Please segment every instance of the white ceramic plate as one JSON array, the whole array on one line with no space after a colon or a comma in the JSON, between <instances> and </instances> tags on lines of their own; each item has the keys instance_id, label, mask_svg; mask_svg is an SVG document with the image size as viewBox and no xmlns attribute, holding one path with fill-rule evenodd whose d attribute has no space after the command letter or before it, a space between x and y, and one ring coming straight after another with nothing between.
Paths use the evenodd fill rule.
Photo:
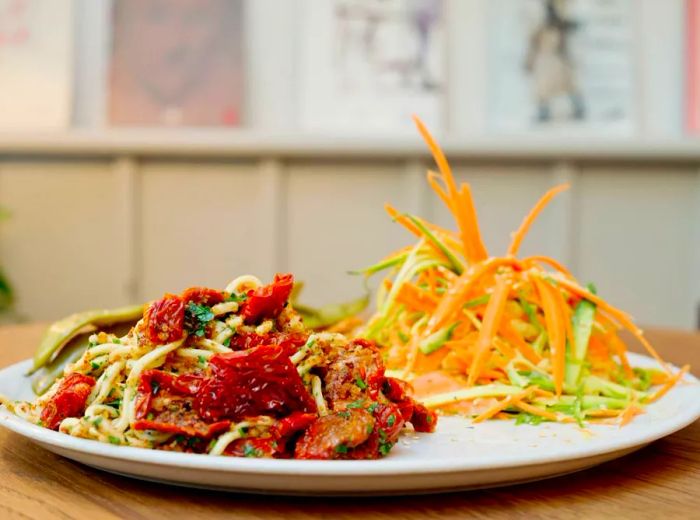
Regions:
<instances>
[{"instance_id":1,"label":"white ceramic plate","mask_svg":"<svg viewBox=\"0 0 700 520\"><path fill-rule=\"evenodd\" d=\"M469 420L454 417L440 418L435 434L406 434L386 459L373 461L305 461L218 457L168 452L110 445L72 437L33 425L0 408L0 424L55 453L99 469L143 479L188 486L276 494L306 494L365 495L425 493L501 485L538 479L574 472L629 453L690 424L700 417L700 383L693 376L687 376L684 384L678 385L662 399L647 408L647 413L637 417L624 428L609 426L590 426L587 433L570 424L515 425L512 421L489 421L473 426ZM33 398L28 379L24 375L31 363L27 361L0 370L0 393L15 399ZM634 366L653 366L654 362L645 356L629 355Z\"/></svg>"}]
</instances>

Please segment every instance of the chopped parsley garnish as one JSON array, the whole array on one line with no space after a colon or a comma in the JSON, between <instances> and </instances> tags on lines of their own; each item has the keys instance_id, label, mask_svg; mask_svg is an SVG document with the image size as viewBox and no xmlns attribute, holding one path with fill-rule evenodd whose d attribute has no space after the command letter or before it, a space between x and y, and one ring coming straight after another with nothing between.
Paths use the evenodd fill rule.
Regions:
<instances>
[{"instance_id":1,"label":"chopped parsley garnish","mask_svg":"<svg viewBox=\"0 0 700 520\"><path fill-rule=\"evenodd\" d=\"M100 425L103 419L103 417L97 417L97 418L93 420L93 425L97 427Z\"/></svg>"},{"instance_id":2,"label":"chopped parsley garnish","mask_svg":"<svg viewBox=\"0 0 700 520\"><path fill-rule=\"evenodd\" d=\"M393 443L388 442L384 442L379 444L379 451L381 455L385 456L389 453L393 446Z\"/></svg>"},{"instance_id":3,"label":"chopped parsley garnish","mask_svg":"<svg viewBox=\"0 0 700 520\"><path fill-rule=\"evenodd\" d=\"M367 389L367 384L361 377L357 376L355 380L355 384L362 390Z\"/></svg>"},{"instance_id":4,"label":"chopped parsley garnish","mask_svg":"<svg viewBox=\"0 0 700 520\"><path fill-rule=\"evenodd\" d=\"M223 345L227 347L229 347L231 342L231 337L227 337L223 342Z\"/></svg>"},{"instance_id":5,"label":"chopped parsley garnish","mask_svg":"<svg viewBox=\"0 0 700 520\"><path fill-rule=\"evenodd\" d=\"M370 413L374 413L374 412L378 406L378 403L376 402L372 402L367 409Z\"/></svg>"},{"instance_id":6,"label":"chopped parsley garnish","mask_svg":"<svg viewBox=\"0 0 700 520\"><path fill-rule=\"evenodd\" d=\"M374 428L374 426L370 424L368 424L366 430L367 434L371 434L373 432Z\"/></svg>"},{"instance_id":7,"label":"chopped parsley garnish","mask_svg":"<svg viewBox=\"0 0 700 520\"><path fill-rule=\"evenodd\" d=\"M243 293L237 294L239 293L231 293L228 298L226 298L225 302L234 302L239 303L244 302L247 298L247 294Z\"/></svg>"},{"instance_id":8,"label":"chopped parsley garnish","mask_svg":"<svg viewBox=\"0 0 700 520\"><path fill-rule=\"evenodd\" d=\"M430 424L433 422L433 416L431 415L427 415L426 417L426 421L429 425Z\"/></svg>"},{"instance_id":9,"label":"chopped parsley garnish","mask_svg":"<svg viewBox=\"0 0 700 520\"><path fill-rule=\"evenodd\" d=\"M147 415L147 420L151 421L153 420L155 416L154 416L153 412L149 412Z\"/></svg>"},{"instance_id":10,"label":"chopped parsley garnish","mask_svg":"<svg viewBox=\"0 0 700 520\"><path fill-rule=\"evenodd\" d=\"M246 435L248 431L248 426L238 427L238 431L241 436L245 436Z\"/></svg>"},{"instance_id":11,"label":"chopped parsley garnish","mask_svg":"<svg viewBox=\"0 0 700 520\"><path fill-rule=\"evenodd\" d=\"M390 414L387 420L387 423L389 427L393 427L395 423L396 419L397 418L393 415L395 414Z\"/></svg>"},{"instance_id":12,"label":"chopped parsley garnish","mask_svg":"<svg viewBox=\"0 0 700 520\"><path fill-rule=\"evenodd\" d=\"M117 409L120 408L122 401L123 400L119 398L112 401L105 403L106 405Z\"/></svg>"},{"instance_id":13,"label":"chopped parsley garnish","mask_svg":"<svg viewBox=\"0 0 700 520\"><path fill-rule=\"evenodd\" d=\"M109 442L113 444L117 445L121 444L120 438L110 435L108 437Z\"/></svg>"},{"instance_id":14,"label":"chopped parsley garnish","mask_svg":"<svg viewBox=\"0 0 700 520\"><path fill-rule=\"evenodd\" d=\"M348 452L348 448L347 446L343 444L339 444L339 445L335 447L335 449L336 453L345 454Z\"/></svg>"},{"instance_id":15,"label":"chopped parsley garnish","mask_svg":"<svg viewBox=\"0 0 700 520\"><path fill-rule=\"evenodd\" d=\"M183 443L186 439L185 435L179 434L174 437L175 442L179 444L179 443Z\"/></svg>"},{"instance_id":16,"label":"chopped parsley garnish","mask_svg":"<svg viewBox=\"0 0 700 520\"><path fill-rule=\"evenodd\" d=\"M359 399L347 405L348 410L349 409L356 409L363 408L365 405L365 400L363 399Z\"/></svg>"},{"instance_id":17,"label":"chopped parsley garnish","mask_svg":"<svg viewBox=\"0 0 700 520\"><path fill-rule=\"evenodd\" d=\"M98 370L101 366L101 364L94 361L92 361L91 364L92 369L94 370Z\"/></svg>"},{"instance_id":18,"label":"chopped parsley garnish","mask_svg":"<svg viewBox=\"0 0 700 520\"><path fill-rule=\"evenodd\" d=\"M339 411L341 412L337 412L337 415L342 417L345 419L349 419L350 417L350 412L346 411Z\"/></svg>"},{"instance_id":19,"label":"chopped parsley garnish","mask_svg":"<svg viewBox=\"0 0 700 520\"><path fill-rule=\"evenodd\" d=\"M113 341L114 344L121 344L121 340L119 338L115 338Z\"/></svg>"},{"instance_id":20,"label":"chopped parsley garnish","mask_svg":"<svg viewBox=\"0 0 700 520\"><path fill-rule=\"evenodd\" d=\"M214 315L210 307L199 305L191 301L185 309L185 319L184 324L186 329L192 334L199 337L205 336L207 324L214 319Z\"/></svg>"},{"instance_id":21,"label":"chopped parsley garnish","mask_svg":"<svg viewBox=\"0 0 700 520\"><path fill-rule=\"evenodd\" d=\"M201 355L199 355L198 358L198 362L200 365L204 365L206 364L206 360L205 356Z\"/></svg>"},{"instance_id":22,"label":"chopped parsley garnish","mask_svg":"<svg viewBox=\"0 0 700 520\"><path fill-rule=\"evenodd\" d=\"M251 444L249 443L245 445L243 453L245 457L254 457L258 458L262 456L262 453Z\"/></svg>"}]
</instances>

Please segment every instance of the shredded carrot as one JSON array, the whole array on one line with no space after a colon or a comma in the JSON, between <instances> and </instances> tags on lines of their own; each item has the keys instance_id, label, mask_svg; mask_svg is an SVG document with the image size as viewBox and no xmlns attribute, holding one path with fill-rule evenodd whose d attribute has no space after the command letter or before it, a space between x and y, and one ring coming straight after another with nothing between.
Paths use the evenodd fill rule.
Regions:
<instances>
[{"instance_id":1,"label":"shredded carrot","mask_svg":"<svg viewBox=\"0 0 700 520\"><path fill-rule=\"evenodd\" d=\"M534 282L538 290L543 305L547 332L549 336L551 353L552 370L555 388L557 396L561 395L563 387L565 351L566 326L562 321L562 317L555 297L553 294L553 289L548 283L535 277Z\"/></svg>"},{"instance_id":2,"label":"shredded carrot","mask_svg":"<svg viewBox=\"0 0 700 520\"><path fill-rule=\"evenodd\" d=\"M690 365L685 365L682 369L675 374L659 389L648 399L648 402L651 403L656 401L665 395L671 388L677 384L690 369Z\"/></svg>"},{"instance_id":3,"label":"shredded carrot","mask_svg":"<svg viewBox=\"0 0 700 520\"><path fill-rule=\"evenodd\" d=\"M564 266L561 263L550 257L541 255L535 255L523 259L523 265L529 266L535 263L542 263L550 266L556 270L560 272L569 278L574 278L571 272Z\"/></svg>"},{"instance_id":4,"label":"shredded carrot","mask_svg":"<svg viewBox=\"0 0 700 520\"><path fill-rule=\"evenodd\" d=\"M499 413L521 398L523 398L533 393L535 387L530 387L517 394L507 396L473 419L473 423L479 423L492 417Z\"/></svg>"},{"instance_id":5,"label":"shredded carrot","mask_svg":"<svg viewBox=\"0 0 700 520\"><path fill-rule=\"evenodd\" d=\"M536 204L527 216L526 216L518 230L514 234L511 243L506 254L514 256L516 255L525 236L529 230L532 224L539 214L556 195L563 191L567 190L570 186L568 184L564 184L555 187L546 192L540 200Z\"/></svg>"},{"instance_id":6,"label":"shredded carrot","mask_svg":"<svg viewBox=\"0 0 700 520\"><path fill-rule=\"evenodd\" d=\"M568 188L568 184L553 187L538 201L513 234L505 256L489 257L483 242L470 184L458 183L442 150L419 118L413 118L435 161L438 170L426 172L427 183L455 220L451 230L416 216L399 213L392 205L385 205L389 215L426 244L413 265L406 266L408 247L392 254L397 261L385 263L391 273L383 285L387 291L395 284L391 299L384 299L377 314L371 318L363 335L376 341L389 367L410 380L421 382L429 407L448 413L461 413L476 417L476 422L528 413L554 421L567 423L580 422L581 416L569 407L575 391L584 392L585 397L596 399L623 386L629 390L616 410L585 410L586 420L604 424L626 424L643 409L643 405L663 397L683 375L672 373L628 315L579 285L567 267L550 256L535 255L519 260L517 256L523 241L538 216L556 195ZM627 356L627 348L617 333L623 328L629 330L667 372L648 372L653 391L639 391L634 383L637 379ZM547 390L537 387L528 394L497 399L493 397L470 397L469 387L491 385L496 394L506 387L509 393L545 380L554 387ZM450 381L451 389L439 391L423 379L437 375ZM582 307L581 314L576 310L582 298L594 303L595 311ZM585 359L567 355L567 350L585 354ZM542 406L533 396L546 397L547 406ZM626 377L620 378L620 366ZM574 344L583 340L587 345Z\"/></svg>"},{"instance_id":7,"label":"shredded carrot","mask_svg":"<svg viewBox=\"0 0 700 520\"><path fill-rule=\"evenodd\" d=\"M516 399L513 403L515 406L528 413L542 417L547 419L551 421L558 421L557 415L553 413L533 405L524 402L520 399Z\"/></svg>"},{"instance_id":8,"label":"shredded carrot","mask_svg":"<svg viewBox=\"0 0 700 520\"><path fill-rule=\"evenodd\" d=\"M573 281L557 278L557 282L569 291L594 303L599 307L607 312L616 319L628 330L629 330L663 368L665 371L670 373L670 368L646 339L640 329L636 327L628 315L607 303L603 299L581 287Z\"/></svg>"},{"instance_id":9,"label":"shredded carrot","mask_svg":"<svg viewBox=\"0 0 700 520\"><path fill-rule=\"evenodd\" d=\"M479 376L483 369L487 351L491 346L494 337L504 311L510 286L508 279L503 276L497 276L495 289L491 296L485 312L484 318L475 349L476 353L468 374L468 386L473 385Z\"/></svg>"},{"instance_id":10,"label":"shredded carrot","mask_svg":"<svg viewBox=\"0 0 700 520\"><path fill-rule=\"evenodd\" d=\"M503 320L500 331L504 338L514 345L518 350L527 360L536 365L542 360L541 356L527 343L521 338L519 334L512 326L509 320Z\"/></svg>"}]
</instances>

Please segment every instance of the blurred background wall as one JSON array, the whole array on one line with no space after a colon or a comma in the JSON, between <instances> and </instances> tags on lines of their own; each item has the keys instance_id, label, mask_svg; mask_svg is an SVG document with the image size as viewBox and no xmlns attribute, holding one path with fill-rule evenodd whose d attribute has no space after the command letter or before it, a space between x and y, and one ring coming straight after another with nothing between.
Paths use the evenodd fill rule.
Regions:
<instances>
[{"instance_id":1,"label":"blurred background wall","mask_svg":"<svg viewBox=\"0 0 700 520\"><path fill-rule=\"evenodd\" d=\"M241 23L224 26L226 37L241 39L233 72L212 73L212 83L240 88L230 100L226 90L205 92L212 99L221 98L220 122L210 125L198 111L165 103L161 121L148 120L149 109L128 96L115 107L115 89L129 90L114 78L133 75L132 69L116 70L115 6L104 0L55 1L69 14L63 28L70 42L64 61L70 64L68 116L54 128L41 128L48 118L39 114L39 123L20 130L17 124L0 125L0 206L10 213L0 224L0 263L15 292L15 319L48 320L81 309L143 301L196 284L222 286L238 274L250 272L269 279L275 271L291 271L306 284L304 300L317 305L360 295L363 282L345 272L370 264L411 239L383 213L384 202L449 225L446 213L426 186L425 169L433 167L407 116L415 105L441 138L459 178L471 182L487 244L494 252L504 253L511 233L538 197L554 183L569 182L573 188L546 210L525 242L523 253L549 254L568 265L583 282L593 281L606 299L630 311L642 324L695 328L700 291L700 143L688 125L688 3L682 0L650 0L622 3L623 28L606 29L613 35L625 30L626 74L599 72L619 89L610 94L629 104L621 125L602 121L542 124L542 106L536 107L539 125L502 127L498 105L518 96L500 86L493 70L511 50L499 38L498 22L516 5L505 0L497 11L485 0L443 0L436 15L440 21L439 88L423 88L440 95L366 94L349 113L340 109L350 98L326 92L331 104L310 109L308 104L323 96L321 91L308 98L322 70L316 66L328 38L318 1L254 0L226 13ZM550 28L593 13L557 6ZM371 115L373 104L397 103L385 120ZM369 110L367 128L352 121L352 111ZM146 40L125 53L150 52L157 42ZM339 105L331 120L347 121L335 129L319 124ZM121 2L121 23L133 28L128 4ZM208 55L228 44L205 37ZM15 69L0 68L0 86L14 78ZM152 21L163 25L163 5L152 7ZM548 2L539 0L542 14L535 24L547 19ZM162 51L180 62L198 60ZM44 96L22 88L18 97ZM396 129L383 122L403 116ZM353 10L363 2L345 2ZM46 89L59 80L46 79Z\"/></svg>"}]
</instances>

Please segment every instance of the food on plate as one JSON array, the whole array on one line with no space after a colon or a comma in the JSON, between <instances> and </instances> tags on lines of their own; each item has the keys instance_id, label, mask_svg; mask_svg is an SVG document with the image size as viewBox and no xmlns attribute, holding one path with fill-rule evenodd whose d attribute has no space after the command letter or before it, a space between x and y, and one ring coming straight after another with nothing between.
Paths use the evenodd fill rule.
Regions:
<instances>
[{"instance_id":1,"label":"food on plate","mask_svg":"<svg viewBox=\"0 0 700 520\"><path fill-rule=\"evenodd\" d=\"M569 187L562 184L544 194L514 233L505 256L491 256L483 243L469 184L456 182L445 155L423 124L416 117L416 125L430 149L440 172L428 171L427 182L455 219L457 231L441 227L417 216L401 212L387 204L387 214L418 238L415 244L395 252L361 272L368 276L384 271L389 272L377 292L376 311L359 335L378 344L390 372L412 383L418 399L430 409L471 416L477 422L492 418L513 418L519 422L535 424L542 421L626 423L643 411L644 405L660 398L688 371L688 366L673 374L628 315L605 301L592 285L582 286L562 264L544 255L518 257L521 244L537 216L555 196ZM627 329L659 363L660 369L637 368L629 364L625 345L618 335L619 329Z\"/></svg>"},{"instance_id":2,"label":"food on plate","mask_svg":"<svg viewBox=\"0 0 700 520\"><path fill-rule=\"evenodd\" d=\"M54 337L44 342L35 369L54 356L60 356L58 336L65 339L85 325L95 323L95 315L104 325L121 326L135 321L124 336L102 331L90 335L87 347L42 396L32 403L0 399L14 413L41 426L74 436L114 444L173 451L237 456L312 459L374 459L387 455L405 427L410 424L416 432L433 432L437 415L412 399L409 384L385 375L384 363L373 341L347 338L337 333L310 331L289 302L294 277L285 273L266 286L253 276L238 277L223 291L195 286L178 295L168 294L144 307L67 319L49 331Z\"/></svg>"}]
</instances>

